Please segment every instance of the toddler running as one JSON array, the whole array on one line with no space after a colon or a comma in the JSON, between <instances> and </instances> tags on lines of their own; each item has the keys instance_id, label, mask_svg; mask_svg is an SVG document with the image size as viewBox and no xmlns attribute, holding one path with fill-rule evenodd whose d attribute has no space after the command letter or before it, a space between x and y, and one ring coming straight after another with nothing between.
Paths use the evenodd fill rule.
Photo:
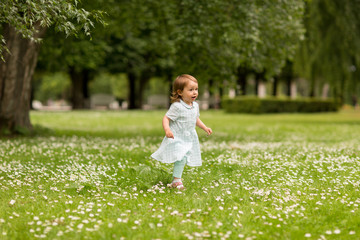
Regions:
<instances>
[{"instance_id":1,"label":"toddler running","mask_svg":"<svg viewBox=\"0 0 360 240\"><path fill-rule=\"evenodd\" d=\"M181 180L182 173L186 164L190 166L201 166L202 162L199 142L195 126L197 126L204 130L208 135L212 135L212 129L207 127L200 119L199 106L195 101L198 96L198 81L192 75L184 74L177 77L174 82L173 85L171 100L172 103L169 109L163 118L162 123L165 132L165 136L158 150L150 156L153 158L164 163L174 163L172 187L182 190L184 186Z\"/></svg>"}]
</instances>

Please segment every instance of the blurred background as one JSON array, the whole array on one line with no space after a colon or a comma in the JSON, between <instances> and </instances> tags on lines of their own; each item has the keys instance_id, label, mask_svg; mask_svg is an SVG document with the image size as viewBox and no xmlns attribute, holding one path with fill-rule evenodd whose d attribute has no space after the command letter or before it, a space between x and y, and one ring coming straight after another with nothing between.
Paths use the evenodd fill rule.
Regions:
<instances>
[{"instance_id":1,"label":"blurred background","mask_svg":"<svg viewBox=\"0 0 360 240\"><path fill-rule=\"evenodd\" d=\"M192 74L198 79L200 92L199 101L202 108L220 108L223 96L252 96L265 97L272 96L297 98L304 97L336 98L343 104L355 107L359 95L360 19L357 13L360 9L360 3L351 0L339 1L311 0L265 1L142 1L138 0L126 1L88 1L82 1L82 7L90 11L100 9L106 12L105 18L106 26L97 26L92 30L91 39L85 36L67 37L53 29L48 30L41 47L39 59L32 82L32 108L43 109L47 107L80 109L89 108L126 109L150 109L167 107L172 82L177 75L184 73Z\"/></svg>"},{"instance_id":2,"label":"blurred background","mask_svg":"<svg viewBox=\"0 0 360 240\"><path fill-rule=\"evenodd\" d=\"M172 81L180 74L185 73L195 76L199 82L199 102L202 109L221 108L223 99L250 96L260 98L279 98L298 99L305 98L334 99L340 107L356 108L360 92L359 80L360 52L360 2L352 0L335 1L317 0L288 0L276 1L230 0L226 1L218 0L197 1L191 0L126 0L120 1L84 0L73 4L78 9L82 9L86 16L95 11L102 11L102 20L83 24L84 31L79 31L72 35L68 34L68 29L75 29L80 17L73 16L61 26L54 21L46 29L46 33L42 37L36 65L31 81L31 108L40 110L53 109L155 109L168 107ZM6 41L6 30L3 25L1 28Z\"/></svg>"}]
</instances>

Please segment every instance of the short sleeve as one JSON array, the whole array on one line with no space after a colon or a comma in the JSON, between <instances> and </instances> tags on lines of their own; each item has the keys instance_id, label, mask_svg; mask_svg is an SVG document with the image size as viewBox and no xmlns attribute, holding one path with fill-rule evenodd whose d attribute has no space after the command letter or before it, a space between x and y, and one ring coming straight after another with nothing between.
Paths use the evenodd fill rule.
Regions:
<instances>
[{"instance_id":1,"label":"short sleeve","mask_svg":"<svg viewBox=\"0 0 360 240\"><path fill-rule=\"evenodd\" d=\"M199 118L200 116L199 105L200 104L196 103L196 112L197 110L196 117Z\"/></svg>"},{"instance_id":2,"label":"short sleeve","mask_svg":"<svg viewBox=\"0 0 360 240\"><path fill-rule=\"evenodd\" d=\"M171 105L169 109L166 114L167 117L174 121L179 117L179 110L177 105L176 102L172 104Z\"/></svg>"}]
</instances>

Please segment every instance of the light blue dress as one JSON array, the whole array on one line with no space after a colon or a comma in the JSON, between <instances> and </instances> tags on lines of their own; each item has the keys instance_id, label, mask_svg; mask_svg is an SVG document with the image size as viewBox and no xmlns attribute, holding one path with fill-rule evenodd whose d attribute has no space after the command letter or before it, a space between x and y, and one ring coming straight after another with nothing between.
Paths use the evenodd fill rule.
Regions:
<instances>
[{"instance_id":1,"label":"light blue dress","mask_svg":"<svg viewBox=\"0 0 360 240\"><path fill-rule=\"evenodd\" d=\"M166 115L170 120L170 128L174 135L174 139L165 136L159 148L156 152L151 155L151 157L161 162L166 163L173 163L177 161L181 161L186 156L187 161L187 165L192 166L201 166L202 164L201 154L199 141L197 133L195 129L197 119L200 115L199 110L199 105L194 101L192 107L181 100L178 102L174 102L170 107Z\"/></svg>"}]
</instances>

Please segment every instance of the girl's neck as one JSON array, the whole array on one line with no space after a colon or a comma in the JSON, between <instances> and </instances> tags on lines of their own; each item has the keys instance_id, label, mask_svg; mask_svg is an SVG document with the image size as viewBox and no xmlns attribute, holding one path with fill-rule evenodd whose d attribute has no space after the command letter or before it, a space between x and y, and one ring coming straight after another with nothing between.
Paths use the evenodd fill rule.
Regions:
<instances>
[{"instance_id":1,"label":"girl's neck","mask_svg":"<svg viewBox=\"0 0 360 240\"><path fill-rule=\"evenodd\" d=\"M182 99L180 100L182 101L186 104L190 106L194 105L193 104L192 102L188 103Z\"/></svg>"}]
</instances>

